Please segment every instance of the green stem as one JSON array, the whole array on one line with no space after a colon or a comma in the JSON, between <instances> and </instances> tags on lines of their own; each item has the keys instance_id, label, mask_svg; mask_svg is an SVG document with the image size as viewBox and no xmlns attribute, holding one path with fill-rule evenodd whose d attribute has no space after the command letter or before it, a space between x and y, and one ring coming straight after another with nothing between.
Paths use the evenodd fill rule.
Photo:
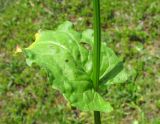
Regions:
<instances>
[{"instance_id":1,"label":"green stem","mask_svg":"<svg viewBox=\"0 0 160 124\"><path fill-rule=\"evenodd\" d=\"M99 0L93 0L94 2L93 1L94 5L94 39L93 54L93 84L95 89L98 90L99 75L100 71L100 54L101 38L101 31L100 26L101 28L100 21L100 11L99 4Z\"/></svg>"},{"instance_id":2,"label":"green stem","mask_svg":"<svg viewBox=\"0 0 160 124\"><path fill-rule=\"evenodd\" d=\"M95 90L98 91L99 76L100 74L100 54L101 38L101 32L100 17L100 4L99 0L93 0L94 12L94 40L93 55L93 85ZM94 120L95 124L101 124L101 120L100 113L99 111L94 111Z\"/></svg>"},{"instance_id":3,"label":"green stem","mask_svg":"<svg viewBox=\"0 0 160 124\"><path fill-rule=\"evenodd\" d=\"M94 123L97 124L101 124L101 119L100 112L98 111L94 111Z\"/></svg>"}]
</instances>

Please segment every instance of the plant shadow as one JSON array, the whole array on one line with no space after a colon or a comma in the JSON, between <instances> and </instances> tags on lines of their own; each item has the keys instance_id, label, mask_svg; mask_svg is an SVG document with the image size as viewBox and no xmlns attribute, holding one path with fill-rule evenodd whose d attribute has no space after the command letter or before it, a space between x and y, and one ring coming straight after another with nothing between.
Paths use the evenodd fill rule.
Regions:
<instances>
[{"instance_id":1,"label":"plant shadow","mask_svg":"<svg viewBox=\"0 0 160 124\"><path fill-rule=\"evenodd\" d=\"M113 79L117 74L123 70L123 64L124 63L120 62L110 71L101 79L100 80L100 84L102 84L106 83L109 79Z\"/></svg>"}]
</instances>

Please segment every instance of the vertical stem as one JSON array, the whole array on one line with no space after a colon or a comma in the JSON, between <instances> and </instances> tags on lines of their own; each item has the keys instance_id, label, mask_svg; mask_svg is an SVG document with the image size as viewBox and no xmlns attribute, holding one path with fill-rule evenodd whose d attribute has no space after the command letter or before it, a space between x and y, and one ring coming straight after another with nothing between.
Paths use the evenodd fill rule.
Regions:
<instances>
[{"instance_id":1,"label":"vertical stem","mask_svg":"<svg viewBox=\"0 0 160 124\"><path fill-rule=\"evenodd\" d=\"M94 5L94 39L93 54L93 84L95 89L98 90L99 75L100 71L100 54L101 38L101 30L100 26L101 28L100 21L100 7L99 0L93 0L94 2L93 1Z\"/></svg>"},{"instance_id":2,"label":"vertical stem","mask_svg":"<svg viewBox=\"0 0 160 124\"><path fill-rule=\"evenodd\" d=\"M99 0L93 0L94 14L94 39L93 54L93 85L95 90L98 91L99 76L100 72L100 54L101 38L101 32L100 17L100 4ZM94 120L95 124L101 124L101 120L100 113L99 111L94 111Z\"/></svg>"},{"instance_id":3,"label":"vertical stem","mask_svg":"<svg viewBox=\"0 0 160 124\"><path fill-rule=\"evenodd\" d=\"M100 112L98 111L94 111L94 123L97 124L101 124L101 119Z\"/></svg>"}]
</instances>

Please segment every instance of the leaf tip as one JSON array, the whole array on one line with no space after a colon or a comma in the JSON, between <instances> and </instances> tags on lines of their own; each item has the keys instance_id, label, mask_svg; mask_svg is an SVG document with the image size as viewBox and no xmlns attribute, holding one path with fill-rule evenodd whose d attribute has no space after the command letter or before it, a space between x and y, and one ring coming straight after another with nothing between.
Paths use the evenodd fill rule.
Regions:
<instances>
[{"instance_id":1,"label":"leaf tip","mask_svg":"<svg viewBox=\"0 0 160 124\"><path fill-rule=\"evenodd\" d=\"M35 35L35 39L38 40L40 37L40 33L38 31Z\"/></svg>"}]
</instances>

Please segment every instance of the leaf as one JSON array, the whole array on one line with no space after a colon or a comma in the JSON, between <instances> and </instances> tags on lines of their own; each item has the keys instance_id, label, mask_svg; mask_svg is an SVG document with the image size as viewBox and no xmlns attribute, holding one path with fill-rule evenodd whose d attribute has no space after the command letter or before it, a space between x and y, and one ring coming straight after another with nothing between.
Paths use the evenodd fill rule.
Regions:
<instances>
[{"instance_id":1,"label":"leaf","mask_svg":"<svg viewBox=\"0 0 160 124\"><path fill-rule=\"evenodd\" d=\"M115 54L112 50L104 45L102 45L101 60L100 82L100 85L107 85L119 83L123 83L131 76L131 72L129 72L125 67L124 69L123 64L120 60Z\"/></svg>"},{"instance_id":2,"label":"leaf","mask_svg":"<svg viewBox=\"0 0 160 124\"><path fill-rule=\"evenodd\" d=\"M123 68L123 64L121 62L119 63L109 72L104 76L102 76L104 77L100 79L100 83L103 87L103 85L108 85L120 83L124 83L131 75L128 70Z\"/></svg>"},{"instance_id":3,"label":"leaf","mask_svg":"<svg viewBox=\"0 0 160 124\"><path fill-rule=\"evenodd\" d=\"M49 76L49 79L53 86L53 88L59 90L70 104L82 110L87 111L99 111L108 112L112 111L111 105L102 98L99 93L94 90L92 80L92 71L93 43L93 30L89 29L81 33L76 32L72 28L72 23L67 21L61 25L54 31L41 31L36 34L36 38L35 42L28 47L29 48L22 49L27 58L26 60L29 65L33 63L37 64L43 68L45 68ZM117 65L120 61L111 49L107 47L105 43L102 43L101 58L101 74L100 79L104 81L111 82L116 82L122 75L119 71L114 71ZM123 74L122 81L127 77ZM107 74L107 79L106 77Z\"/></svg>"}]
</instances>

